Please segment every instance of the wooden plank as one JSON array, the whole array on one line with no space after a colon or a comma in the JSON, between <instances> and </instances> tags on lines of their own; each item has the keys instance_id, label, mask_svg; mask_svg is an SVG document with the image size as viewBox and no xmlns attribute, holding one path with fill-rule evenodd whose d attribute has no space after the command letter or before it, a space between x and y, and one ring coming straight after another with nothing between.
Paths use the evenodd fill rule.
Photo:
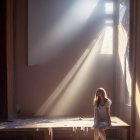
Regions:
<instances>
[{"instance_id":1,"label":"wooden plank","mask_svg":"<svg viewBox=\"0 0 140 140\"><path fill-rule=\"evenodd\" d=\"M94 123L93 118L71 118L67 119L69 118L61 119L50 119L44 118L46 119L42 118L44 119L39 118L41 119L32 119L14 120L10 122L6 122L0 123L0 130L5 130L9 129L7 130L16 129L33 129L40 128L38 129L49 128L66 128L81 127L85 127L92 128ZM120 128L124 127L128 128L131 126L117 117L111 117L111 122L112 126L109 128Z\"/></svg>"},{"instance_id":2,"label":"wooden plank","mask_svg":"<svg viewBox=\"0 0 140 140\"><path fill-rule=\"evenodd\" d=\"M94 119L92 118L66 118L56 119L38 118L34 118L32 119L22 119L20 120L18 119L11 122L4 122L0 123L0 132L4 131L7 132L16 132L28 131L32 132L33 136L33 140L53 140L54 133L58 131L61 132L72 131L77 133L80 134L75 136L80 136L81 133L85 133L85 131L89 132L93 132L94 130L93 126L94 122ZM125 122L117 117L113 116L115 117L111 117L111 120L112 126L108 128L111 129L122 129L125 133L126 139L124 140L130 140L130 125Z\"/></svg>"}]
</instances>

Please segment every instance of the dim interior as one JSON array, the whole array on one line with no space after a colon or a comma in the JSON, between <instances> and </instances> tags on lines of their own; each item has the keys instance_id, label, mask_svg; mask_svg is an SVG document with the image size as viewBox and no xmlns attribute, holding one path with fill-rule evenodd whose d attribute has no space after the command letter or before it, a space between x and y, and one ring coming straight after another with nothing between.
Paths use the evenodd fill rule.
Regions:
<instances>
[{"instance_id":1,"label":"dim interior","mask_svg":"<svg viewBox=\"0 0 140 140\"><path fill-rule=\"evenodd\" d=\"M7 114L7 120L16 119L43 117L52 118L78 117L82 118L87 117L93 117L93 99L97 88L104 87L108 95L112 102L111 109L111 116L117 116L130 125L135 126L136 129L132 131L139 139L139 135L138 131L140 119L139 96L139 66L138 61L139 57L138 53L139 49L134 50L130 32L130 0L122 0L117 3L112 0L73 0L69 1L65 0L52 1L46 0L33 0L23 1L11 0L7 5L7 21L6 25L7 31L6 37L7 41L7 92L6 96ZM136 44L138 44L139 40L135 38Z\"/></svg>"}]
</instances>

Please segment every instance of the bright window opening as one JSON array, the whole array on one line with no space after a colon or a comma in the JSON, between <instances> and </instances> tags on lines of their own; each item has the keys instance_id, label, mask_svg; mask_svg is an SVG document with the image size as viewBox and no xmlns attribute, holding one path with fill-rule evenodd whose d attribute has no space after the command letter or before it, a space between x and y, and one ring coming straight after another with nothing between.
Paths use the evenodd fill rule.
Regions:
<instances>
[{"instance_id":1,"label":"bright window opening","mask_svg":"<svg viewBox=\"0 0 140 140\"><path fill-rule=\"evenodd\" d=\"M111 2L109 3L105 3L105 13L108 14L113 14L113 3Z\"/></svg>"},{"instance_id":2,"label":"bright window opening","mask_svg":"<svg viewBox=\"0 0 140 140\"><path fill-rule=\"evenodd\" d=\"M113 20L111 19L107 19L106 21L105 19L105 24L108 25L112 25L113 24Z\"/></svg>"}]
</instances>

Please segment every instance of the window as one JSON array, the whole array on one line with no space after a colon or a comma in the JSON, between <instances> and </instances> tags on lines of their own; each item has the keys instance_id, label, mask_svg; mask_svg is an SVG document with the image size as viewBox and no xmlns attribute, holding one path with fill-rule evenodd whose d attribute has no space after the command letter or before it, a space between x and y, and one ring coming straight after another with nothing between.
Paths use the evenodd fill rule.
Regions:
<instances>
[{"instance_id":1,"label":"window","mask_svg":"<svg viewBox=\"0 0 140 140\"><path fill-rule=\"evenodd\" d=\"M112 2L108 2L106 3L105 4L105 13L108 14L113 14L113 3Z\"/></svg>"}]
</instances>

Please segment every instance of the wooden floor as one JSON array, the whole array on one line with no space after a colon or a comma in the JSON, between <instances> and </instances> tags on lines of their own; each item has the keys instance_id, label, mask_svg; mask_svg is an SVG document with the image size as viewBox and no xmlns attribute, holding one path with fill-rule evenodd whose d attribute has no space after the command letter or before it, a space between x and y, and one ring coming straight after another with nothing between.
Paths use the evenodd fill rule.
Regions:
<instances>
[{"instance_id":1,"label":"wooden floor","mask_svg":"<svg viewBox=\"0 0 140 140\"><path fill-rule=\"evenodd\" d=\"M94 123L93 118L68 118L54 119L50 119L43 117L45 118L20 119L17 119L0 123L0 139L7 140L11 137L11 140L15 138L16 140L54 140L64 139L71 140L69 139L75 140L82 139L84 140L89 139L93 139L93 125ZM111 117L111 122L112 126L108 129L113 130L115 130L115 131L112 131L112 134L117 131L116 130L117 129L122 129L126 134L126 140L129 140L130 126L131 125L129 125L117 117ZM117 138L117 136L116 136L112 138ZM117 139L111 139L114 140L119 140Z\"/></svg>"}]
</instances>

